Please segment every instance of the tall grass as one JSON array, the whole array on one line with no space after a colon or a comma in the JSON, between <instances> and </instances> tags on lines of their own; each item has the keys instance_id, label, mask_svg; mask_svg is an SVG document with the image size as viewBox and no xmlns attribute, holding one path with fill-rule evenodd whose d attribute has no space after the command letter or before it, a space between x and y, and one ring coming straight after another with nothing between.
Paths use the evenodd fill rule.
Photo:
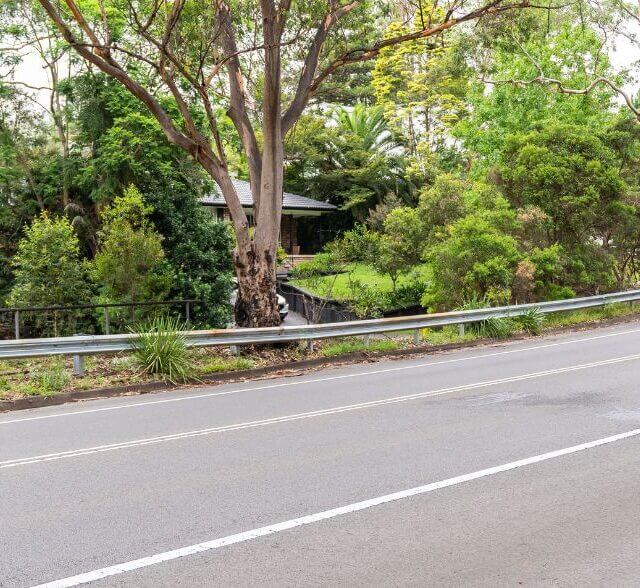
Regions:
<instances>
[{"instance_id":1,"label":"tall grass","mask_svg":"<svg viewBox=\"0 0 640 588\"><path fill-rule=\"evenodd\" d=\"M466 324L465 329L479 337L496 338L494 339L505 338L513 334L515 330L515 324L511 319L505 318L492 318L494 317L472 323ZM487 308L491 305L485 299L474 296L463 304L460 310L471 310Z\"/></svg>"},{"instance_id":2,"label":"tall grass","mask_svg":"<svg viewBox=\"0 0 640 588\"><path fill-rule=\"evenodd\" d=\"M534 335L539 335L542 331L546 323L547 317L537 308L532 308L515 318L515 321L524 332Z\"/></svg>"}]
</instances>

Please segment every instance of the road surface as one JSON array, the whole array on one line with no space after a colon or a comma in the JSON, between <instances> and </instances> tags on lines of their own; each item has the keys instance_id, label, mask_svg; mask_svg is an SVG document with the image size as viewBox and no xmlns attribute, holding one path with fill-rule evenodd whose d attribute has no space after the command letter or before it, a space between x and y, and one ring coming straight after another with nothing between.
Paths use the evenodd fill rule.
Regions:
<instances>
[{"instance_id":1,"label":"road surface","mask_svg":"<svg viewBox=\"0 0 640 588\"><path fill-rule=\"evenodd\" d=\"M607 328L443 353L426 357L326 369L301 376L89 402L0 414L0 586L73 586L87 581L96 587L369 585L382 586L638 586L640 575L640 322Z\"/></svg>"}]
</instances>

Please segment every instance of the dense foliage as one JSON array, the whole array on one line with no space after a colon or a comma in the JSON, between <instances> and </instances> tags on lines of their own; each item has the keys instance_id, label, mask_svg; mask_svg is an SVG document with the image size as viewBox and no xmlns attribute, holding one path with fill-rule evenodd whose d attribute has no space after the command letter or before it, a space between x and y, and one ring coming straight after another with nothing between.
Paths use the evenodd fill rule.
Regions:
<instances>
[{"instance_id":1,"label":"dense foliage","mask_svg":"<svg viewBox=\"0 0 640 588\"><path fill-rule=\"evenodd\" d=\"M361 317L418 306L434 311L474 305L537 301L624 288L637 283L640 240L640 114L617 98L629 72L614 69L608 34L616 19L565 4L553 11L527 10L377 50L372 62L352 62L315 91L307 110L285 137L285 189L337 205L337 213L299 222L299 237L324 253L296 270L297 277L331 295L329 276L344 275L352 309ZM118 83L65 57L65 43L39 47L40 57L56 75L45 117L34 105L39 95L17 85L0 83L0 296L8 305L69 304L73 302L196 299L204 301L195 315L200 325L219 326L228 323L233 239L228 226L213 219L199 199L214 188L192 157L168 143L158 120ZM369 11L358 8L348 30L370 43L374 30L383 31L386 39L422 30L425 22L442 16L437 5L402 3L382 9L373 3ZM236 174L248 178L249 163L226 111L207 112L196 103L180 104L158 84L156 98L171 117L188 108L199 131L205 134L207 115L215 117L228 157L226 164ZM37 10L24 23L16 1L0 14L0 30L17 44L28 41L30 30L57 36ZM10 69L21 61L0 51L0 68ZM136 73L149 84L154 75L142 70ZM313 2L309 14L321 14L321 3ZM66 76L60 69L60 59L70 61ZM283 93L291 92L291 80L286 78ZM287 52L291 64L300 58ZM371 276L384 279L384 289Z\"/></svg>"}]
</instances>

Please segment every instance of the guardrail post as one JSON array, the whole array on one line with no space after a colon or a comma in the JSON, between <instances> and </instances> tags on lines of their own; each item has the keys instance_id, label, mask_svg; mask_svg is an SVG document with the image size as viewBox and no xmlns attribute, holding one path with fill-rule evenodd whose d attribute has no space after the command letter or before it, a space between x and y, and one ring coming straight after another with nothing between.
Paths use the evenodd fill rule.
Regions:
<instances>
[{"instance_id":1,"label":"guardrail post","mask_svg":"<svg viewBox=\"0 0 640 588\"><path fill-rule=\"evenodd\" d=\"M313 352L314 350L314 340L312 339L308 339L307 342L306 347L307 345L307 351L309 352Z\"/></svg>"},{"instance_id":2,"label":"guardrail post","mask_svg":"<svg viewBox=\"0 0 640 588\"><path fill-rule=\"evenodd\" d=\"M190 322L190 303L188 300L185 304L185 316L186 324L189 324Z\"/></svg>"},{"instance_id":3,"label":"guardrail post","mask_svg":"<svg viewBox=\"0 0 640 588\"><path fill-rule=\"evenodd\" d=\"M238 355L239 353L239 349L237 345L230 345L229 348L230 353L234 355Z\"/></svg>"},{"instance_id":4,"label":"guardrail post","mask_svg":"<svg viewBox=\"0 0 640 588\"><path fill-rule=\"evenodd\" d=\"M459 335L459 336L464 337L465 333L465 325L464 323L460 323L458 327Z\"/></svg>"},{"instance_id":5,"label":"guardrail post","mask_svg":"<svg viewBox=\"0 0 640 588\"><path fill-rule=\"evenodd\" d=\"M105 333L107 335L111 334L110 333L110 322L109 311L108 307L104 307L104 312Z\"/></svg>"},{"instance_id":6,"label":"guardrail post","mask_svg":"<svg viewBox=\"0 0 640 588\"><path fill-rule=\"evenodd\" d=\"M85 355L73 354L73 376L81 377L85 375ZM79 333L74 336L81 336Z\"/></svg>"},{"instance_id":7,"label":"guardrail post","mask_svg":"<svg viewBox=\"0 0 640 588\"><path fill-rule=\"evenodd\" d=\"M420 343L420 339L421 339L420 335L420 331L421 330L417 329L413 331L413 343L417 345L418 344Z\"/></svg>"},{"instance_id":8,"label":"guardrail post","mask_svg":"<svg viewBox=\"0 0 640 588\"><path fill-rule=\"evenodd\" d=\"M16 310L14 314L14 326L15 340L20 339L20 314L18 310Z\"/></svg>"},{"instance_id":9,"label":"guardrail post","mask_svg":"<svg viewBox=\"0 0 640 588\"><path fill-rule=\"evenodd\" d=\"M368 334L363 336L363 342L365 347L369 347L371 338L371 336L372 335Z\"/></svg>"}]
</instances>

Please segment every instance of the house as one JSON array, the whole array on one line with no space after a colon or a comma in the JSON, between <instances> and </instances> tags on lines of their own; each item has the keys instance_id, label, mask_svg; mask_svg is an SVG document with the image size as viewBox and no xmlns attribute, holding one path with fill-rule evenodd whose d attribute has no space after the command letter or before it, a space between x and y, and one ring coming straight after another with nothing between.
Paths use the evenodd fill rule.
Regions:
<instances>
[{"instance_id":1,"label":"house","mask_svg":"<svg viewBox=\"0 0 640 588\"><path fill-rule=\"evenodd\" d=\"M304 243L299 242L297 229L299 219L306 217L316 217L337 209L334 205L324 202L314 200L303 196L285 192L283 198L281 229L281 244L287 254L294 255L300 255L300 253L315 253L315 251L309 251ZM253 224L253 201L249 182L237 179L231 179L251 225ZM229 210L223 197L219 192L205 196L201 200L201 204L211 208L215 217L220 220L230 220Z\"/></svg>"}]
</instances>

